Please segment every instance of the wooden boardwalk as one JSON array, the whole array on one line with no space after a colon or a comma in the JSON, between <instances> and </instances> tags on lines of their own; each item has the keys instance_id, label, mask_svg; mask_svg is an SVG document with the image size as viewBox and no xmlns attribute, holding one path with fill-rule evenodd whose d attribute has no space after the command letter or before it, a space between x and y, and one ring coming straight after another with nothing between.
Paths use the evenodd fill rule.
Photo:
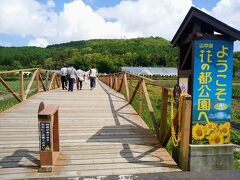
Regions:
<instances>
[{"instance_id":1,"label":"wooden boardwalk","mask_svg":"<svg viewBox=\"0 0 240 180\"><path fill-rule=\"evenodd\" d=\"M19 104L0 114L0 179L32 178L47 177L104 176L111 175L132 174L143 173L166 172L181 171L166 150L160 146L155 136L150 132L145 124L131 106L127 104L122 95L111 89L102 83L98 83L96 88L92 91L89 90L89 84L83 84L83 90L79 91L69 92L59 89L47 92L40 93L24 102ZM60 138L61 154L54 167L52 173L38 173L39 161L39 146L38 123L37 117L38 105L42 101L46 104L56 104L60 106Z\"/></svg>"}]
</instances>

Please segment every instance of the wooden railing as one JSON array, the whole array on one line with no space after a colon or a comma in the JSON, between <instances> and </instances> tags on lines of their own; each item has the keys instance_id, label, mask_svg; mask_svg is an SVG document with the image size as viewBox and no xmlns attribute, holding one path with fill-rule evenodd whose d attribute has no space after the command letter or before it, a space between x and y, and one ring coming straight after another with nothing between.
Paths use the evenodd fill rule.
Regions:
<instances>
[{"instance_id":1,"label":"wooden railing","mask_svg":"<svg viewBox=\"0 0 240 180\"><path fill-rule=\"evenodd\" d=\"M35 82L35 86L34 88L36 93L43 91L46 91L60 87L60 80L57 73L53 71L49 70L34 68L30 69L25 69L6 71L0 71L0 82L12 96L20 102L26 100L32 90L32 87ZM9 79L10 76L19 82L14 82L18 84L16 88L16 85L15 88L11 87L10 82L12 81L8 81L5 79ZM31 76L25 77L25 75L23 75L27 72L31 74ZM25 81L29 81L26 85Z\"/></svg>"},{"instance_id":2,"label":"wooden railing","mask_svg":"<svg viewBox=\"0 0 240 180\"><path fill-rule=\"evenodd\" d=\"M144 95L150 115L153 127L153 129L156 135L159 140L163 145L164 146L166 146L171 134L171 130L169 127L167 130L167 119L168 105L170 104L171 119L172 117L173 119L173 115L175 104L173 97L173 88L170 88L160 84L159 82L142 76L138 76L128 73L114 73L116 74L112 74L104 76L99 77L100 80L112 88L121 93L125 95L127 100L131 104L136 96L137 92L139 93L138 104L138 109L137 111L140 116L142 116L143 110L143 95ZM159 123L156 117L152 103L148 92L147 85L157 86L161 88L162 90L161 98L162 100L161 105L162 109L160 110L161 112L161 117ZM136 85L134 90L132 90L133 85L133 81L137 82L137 85Z\"/></svg>"},{"instance_id":3,"label":"wooden railing","mask_svg":"<svg viewBox=\"0 0 240 180\"><path fill-rule=\"evenodd\" d=\"M185 132L181 134L181 142L178 143L176 148L173 148L173 151L180 148L180 155L179 152L175 160L180 162L180 166L184 168L181 169L186 169L186 161L188 154L188 146L190 139L190 130L191 108L191 96L184 97L181 114L180 117L178 111L178 107L174 100L173 89L161 84L159 81L150 79L142 76L139 76L124 72L112 74L101 76L100 75L99 80L103 82L113 89L119 92L125 96L127 101L132 104L134 99L136 98L138 106L137 111L140 116L143 117L143 100L144 96L150 116L153 127L153 130L160 143L161 143L165 148L172 134L173 129L178 133ZM147 86L149 85L156 86L160 88L159 93L161 97L161 109L157 109L159 111L160 117L156 118L156 108L154 113L154 108L152 103L150 97ZM181 123L180 127L178 127L179 123L179 116ZM138 98L135 96L138 92ZM175 127L171 127L170 123L171 124ZM135 82L135 88L133 85Z\"/></svg>"}]
</instances>

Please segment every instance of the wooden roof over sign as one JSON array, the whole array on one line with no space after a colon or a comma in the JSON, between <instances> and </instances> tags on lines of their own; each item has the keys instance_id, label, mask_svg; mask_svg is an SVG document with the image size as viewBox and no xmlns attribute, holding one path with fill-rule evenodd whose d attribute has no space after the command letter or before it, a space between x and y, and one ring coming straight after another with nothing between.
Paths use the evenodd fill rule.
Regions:
<instances>
[{"instance_id":1,"label":"wooden roof over sign","mask_svg":"<svg viewBox=\"0 0 240 180\"><path fill-rule=\"evenodd\" d=\"M182 41L188 37L189 35L198 33L205 34L214 34L214 32L220 33L221 34L227 38L233 40L233 41L238 40L240 40L240 31L237 30L224 23L213 17L209 15L194 7L191 7L189 11L183 21L176 33L171 42L172 43L174 47L180 45Z\"/></svg>"}]
</instances>

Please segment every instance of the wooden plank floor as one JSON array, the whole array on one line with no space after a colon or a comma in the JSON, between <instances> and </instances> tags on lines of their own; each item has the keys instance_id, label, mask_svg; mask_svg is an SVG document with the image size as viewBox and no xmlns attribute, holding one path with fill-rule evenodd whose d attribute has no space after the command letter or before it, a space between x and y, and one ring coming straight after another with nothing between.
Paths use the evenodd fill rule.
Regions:
<instances>
[{"instance_id":1,"label":"wooden plank floor","mask_svg":"<svg viewBox=\"0 0 240 180\"><path fill-rule=\"evenodd\" d=\"M83 90L79 91L69 92L59 89L38 94L24 102L19 104L0 114L0 179L32 178L47 177L98 176L129 174L143 173L166 172L181 171L166 150L160 146L157 140L131 106L127 104L122 95L116 92L105 85L99 82L93 91L89 91L89 84L83 84ZM57 161L52 173L38 173L39 161L39 144L37 112L38 106L41 101L46 104L58 104L60 107L60 133L61 155Z\"/></svg>"}]
</instances>

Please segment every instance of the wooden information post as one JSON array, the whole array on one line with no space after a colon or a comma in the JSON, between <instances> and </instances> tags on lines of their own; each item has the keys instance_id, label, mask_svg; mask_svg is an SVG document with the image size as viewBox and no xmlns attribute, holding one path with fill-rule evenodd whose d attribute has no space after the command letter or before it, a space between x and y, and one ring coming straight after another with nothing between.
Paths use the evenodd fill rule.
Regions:
<instances>
[{"instance_id":1,"label":"wooden information post","mask_svg":"<svg viewBox=\"0 0 240 180\"><path fill-rule=\"evenodd\" d=\"M39 140L40 160L40 166L39 172L50 172L52 171L52 167L54 164L60 152L59 135L59 114L58 112L59 106L55 105L50 105L46 107L45 108L43 102L41 102L39 106L38 115L39 135Z\"/></svg>"},{"instance_id":2,"label":"wooden information post","mask_svg":"<svg viewBox=\"0 0 240 180\"><path fill-rule=\"evenodd\" d=\"M192 97L191 120L190 127L191 131L189 139L189 160L184 162L184 170L198 171L221 170L225 170L232 169L233 155L233 147L230 143L230 131L232 86L233 51L233 42L240 39L240 32L224 23L193 7L189 11L171 42L174 47L179 47L178 72L178 84L182 93L189 93Z\"/></svg>"}]
</instances>

